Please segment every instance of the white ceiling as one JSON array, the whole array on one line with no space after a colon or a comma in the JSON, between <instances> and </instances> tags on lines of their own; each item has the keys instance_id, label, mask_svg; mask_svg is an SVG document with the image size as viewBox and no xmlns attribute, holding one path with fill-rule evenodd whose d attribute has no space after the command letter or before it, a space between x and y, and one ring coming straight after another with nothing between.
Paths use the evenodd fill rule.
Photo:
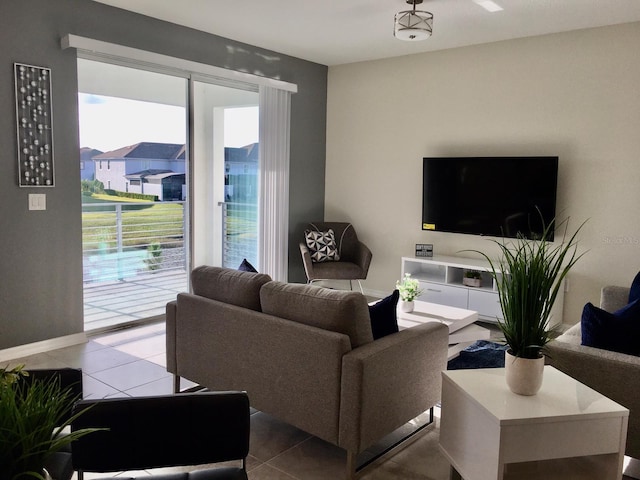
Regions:
<instances>
[{"instance_id":1,"label":"white ceiling","mask_svg":"<svg viewBox=\"0 0 640 480\"><path fill-rule=\"evenodd\" d=\"M494 0L505 10L491 14L472 0L426 0L417 8L434 13L433 37L421 42L404 42L393 38L393 17L397 11L410 9L405 0L117 0L95 0L103 3L293 56L329 66L504 40L593 27L640 21L640 0Z\"/></svg>"}]
</instances>

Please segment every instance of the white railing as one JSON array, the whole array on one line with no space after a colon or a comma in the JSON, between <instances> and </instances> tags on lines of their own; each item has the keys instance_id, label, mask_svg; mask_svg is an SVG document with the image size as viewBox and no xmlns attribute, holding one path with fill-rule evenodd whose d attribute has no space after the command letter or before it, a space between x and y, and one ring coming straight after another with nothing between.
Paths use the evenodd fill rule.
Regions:
<instances>
[{"instance_id":1,"label":"white railing","mask_svg":"<svg viewBox=\"0 0 640 480\"><path fill-rule=\"evenodd\" d=\"M175 270L187 270L187 259L185 245L185 202L150 202L114 203L90 203L82 205L83 225L83 277L85 283L124 280L147 273ZM257 265L257 206L253 204L230 202L224 204L222 249L223 247L223 266L236 269L245 257L252 264Z\"/></svg>"},{"instance_id":2,"label":"white railing","mask_svg":"<svg viewBox=\"0 0 640 480\"><path fill-rule=\"evenodd\" d=\"M223 247L223 266L229 268L238 268L244 258L257 267L257 220L258 210L256 204L233 202L225 202L223 205L223 233L222 237Z\"/></svg>"},{"instance_id":3,"label":"white railing","mask_svg":"<svg viewBox=\"0 0 640 480\"><path fill-rule=\"evenodd\" d=\"M115 203L88 203L82 205L83 225L83 275L85 283L121 280L147 273L181 269L186 270L184 202L141 202Z\"/></svg>"}]
</instances>

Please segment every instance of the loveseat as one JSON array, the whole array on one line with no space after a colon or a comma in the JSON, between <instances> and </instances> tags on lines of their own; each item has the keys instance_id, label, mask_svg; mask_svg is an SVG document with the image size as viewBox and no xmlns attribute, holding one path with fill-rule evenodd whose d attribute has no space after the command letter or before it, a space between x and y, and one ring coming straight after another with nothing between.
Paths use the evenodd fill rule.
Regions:
<instances>
[{"instance_id":1,"label":"loveseat","mask_svg":"<svg viewBox=\"0 0 640 480\"><path fill-rule=\"evenodd\" d=\"M640 459L640 357L581 345L582 334L580 321L548 345L548 361L551 365L613 400L630 410L625 454L636 459ZM628 301L630 288L617 286L605 286L601 292L600 306L604 311L613 312L625 306Z\"/></svg>"},{"instance_id":2,"label":"loveseat","mask_svg":"<svg viewBox=\"0 0 640 480\"><path fill-rule=\"evenodd\" d=\"M441 371L446 369L448 328L439 322L426 323L373 341L367 301L361 293L332 290L315 286L275 282L267 275L213 267L197 267L191 274L193 293L182 293L166 306L167 369L178 381L181 376L212 390L247 390L252 407L269 414L346 450L347 454L347 477L354 476L356 455L410 420L433 407L441 397Z\"/></svg>"}]
</instances>

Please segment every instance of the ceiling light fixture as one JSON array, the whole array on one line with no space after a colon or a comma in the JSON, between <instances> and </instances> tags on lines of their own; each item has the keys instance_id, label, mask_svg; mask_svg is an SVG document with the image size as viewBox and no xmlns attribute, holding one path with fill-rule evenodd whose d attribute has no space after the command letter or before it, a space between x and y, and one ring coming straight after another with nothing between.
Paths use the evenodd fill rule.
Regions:
<instances>
[{"instance_id":1,"label":"ceiling light fixture","mask_svg":"<svg viewBox=\"0 0 640 480\"><path fill-rule=\"evenodd\" d=\"M394 20L394 36L400 40L409 41L416 41L428 39L432 34L433 16L431 12L416 10L416 5L421 4L424 0L406 0L406 3L413 5L413 10L401 11L396 14Z\"/></svg>"}]
</instances>

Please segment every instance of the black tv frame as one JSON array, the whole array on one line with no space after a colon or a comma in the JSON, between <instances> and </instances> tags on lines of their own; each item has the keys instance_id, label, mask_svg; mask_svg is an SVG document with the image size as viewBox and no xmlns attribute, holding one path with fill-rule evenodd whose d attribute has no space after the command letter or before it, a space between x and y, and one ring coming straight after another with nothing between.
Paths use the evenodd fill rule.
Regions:
<instances>
[{"instance_id":1,"label":"black tv frame","mask_svg":"<svg viewBox=\"0 0 640 480\"><path fill-rule=\"evenodd\" d=\"M555 220L559 156L496 156L492 157L423 157L422 230L511 238L515 238L520 235L530 239L541 239L544 226L550 225ZM552 227L546 239L553 241L554 232Z\"/></svg>"}]
</instances>

